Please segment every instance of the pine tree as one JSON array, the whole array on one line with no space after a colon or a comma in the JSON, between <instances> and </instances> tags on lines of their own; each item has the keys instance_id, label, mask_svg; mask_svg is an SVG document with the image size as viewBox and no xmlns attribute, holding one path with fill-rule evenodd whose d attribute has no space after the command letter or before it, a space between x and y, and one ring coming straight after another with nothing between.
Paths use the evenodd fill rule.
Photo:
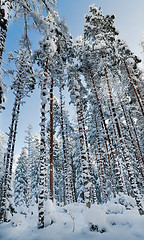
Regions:
<instances>
[{"instance_id":1,"label":"pine tree","mask_svg":"<svg viewBox=\"0 0 144 240\"><path fill-rule=\"evenodd\" d=\"M20 111L20 107L22 103L22 99L31 91L34 89L35 82L35 78L33 72L32 64L31 53L29 49L29 42L27 36L27 30L25 25L24 32L24 33L22 37L22 41L20 43L20 49L18 52L16 58L11 52L10 57L11 59L15 60L16 68L17 66L16 74L15 74L12 86L13 91L15 96L15 100L12 112L12 119L9 134L7 149L6 160L6 166L4 179L3 188L3 197L1 213L1 217L0 218L2 222L4 219L5 203L7 196L7 189L8 181L11 182L11 178L13 162L14 150L16 138L18 119Z\"/></svg>"},{"instance_id":2,"label":"pine tree","mask_svg":"<svg viewBox=\"0 0 144 240\"><path fill-rule=\"evenodd\" d=\"M15 205L18 206L28 206L28 172L28 153L27 149L23 148L21 153L18 159L17 165L15 173L14 187L15 201Z\"/></svg>"},{"instance_id":3,"label":"pine tree","mask_svg":"<svg viewBox=\"0 0 144 240\"><path fill-rule=\"evenodd\" d=\"M39 171L40 155L40 140L37 134L36 133L32 140L32 147L31 152L32 162L31 173L32 171L31 178L31 200L32 204L36 203L37 205L38 201L38 197L39 191L38 187L39 181Z\"/></svg>"},{"instance_id":4,"label":"pine tree","mask_svg":"<svg viewBox=\"0 0 144 240\"><path fill-rule=\"evenodd\" d=\"M25 143L27 144L27 148L26 146L28 152L27 161L27 206L29 207L31 204L31 194L32 188L31 190L32 174L32 164L33 160L32 151L32 127L30 124L28 127L27 134L25 138Z\"/></svg>"}]
</instances>

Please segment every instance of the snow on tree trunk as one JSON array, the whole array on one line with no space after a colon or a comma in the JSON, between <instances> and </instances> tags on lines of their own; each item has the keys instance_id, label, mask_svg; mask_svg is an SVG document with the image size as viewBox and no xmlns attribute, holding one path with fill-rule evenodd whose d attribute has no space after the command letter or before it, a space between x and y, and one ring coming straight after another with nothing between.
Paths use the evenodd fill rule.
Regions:
<instances>
[{"instance_id":1,"label":"snow on tree trunk","mask_svg":"<svg viewBox=\"0 0 144 240\"><path fill-rule=\"evenodd\" d=\"M121 101L121 107L123 111L125 119L127 126L127 127L129 134L133 149L134 153L137 166L138 170L140 174L140 176L139 176L141 180L141 181L143 185L144 179L144 177L142 168L141 164L142 162L141 158L138 157L141 157L137 155L137 150L135 144L130 128L128 120L126 113L126 112L122 103ZM143 186L144 188L144 185Z\"/></svg>"},{"instance_id":2,"label":"snow on tree trunk","mask_svg":"<svg viewBox=\"0 0 144 240\"><path fill-rule=\"evenodd\" d=\"M103 165L103 161L101 151L101 143L99 134L98 130L97 121L96 123L96 127L97 137L98 149L98 153L97 160L99 164L100 170L100 179L102 190L102 198L103 202L107 202L107 195L106 186L105 177Z\"/></svg>"},{"instance_id":3,"label":"snow on tree trunk","mask_svg":"<svg viewBox=\"0 0 144 240\"><path fill-rule=\"evenodd\" d=\"M66 141L64 129L64 125L63 112L63 105L62 94L62 90L61 85L59 89L60 93L60 111L61 117L60 115L61 130L62 138L63 146L63 150L64 166L64 172L65 180L66 194L66 198L68 205L70 202L70 197L69 186L68 171L67 155L66 152Z\"/></svg>"},{"instance_id":4,"label":"snow on tree trunk","mask_svg":"<svg viewBox=\"0 0 144 240\"><path fill-rule=\"evenodd\" d=\"M133 119L132 119L130 111L128 111L128 115L130 119L132 127L133 127L133 130L135 134L135 137L138 147L142 161L144 167L144 160L143 156L142 151L138 137L138 135L136 129L134 125Z\"/></svg>"},{"instance_id":5,"label":"snow on tree trunk","mask_svg":"<svg viewBox=\"0 0 144 240\"><path fill-rule=\"evenodd\" d=\"M51 77L51 81L50 94L50 181L49 179L50 183L50 198L53 202L54 201L53 190L54 186L53 185L53 77Z\"/></svg>"},{"instance_id":6,"label":"snow on tree trunk","mask_svg":"<svg viewBox=\"0 0 144 240\"><path fill-rule=\"evenodd\" d=\"M69 188L70 194L70 200L71 204L73 202L75 202L74 187L73 188L72 175L72 168L70 162L70 150L69 146L68 131L68 127L66 122L66 139L67 153L68 168L69 182L70 187L69 185L70 190Z\"/></svg>"},{"instance_id":7,"label":"snow on tree trunk","mask_svg":"<svg viewBox=\"0 0 144 240\"><path fill-rule=\"evenodd\" d=\"M90 70L90 76L94 91L98 105L100 114L102 120L103 126L107 136L107 138L109 145L111 153L112 153L113 161L115 168L117 178L120 191L123 192L123 186L121 177L119 167L115 158L115 156L111 140L109 134L109 133L105 120L101 105L98 95L95 84L92 72Z\"/></svg>"},{"instance_id":8,"label":"snow on tree trunk","mask_svg":"<svg viewBox=\"0 0 144 240\"><path fill-rule=\"evenodd\" d=\"M76 101L77 115L78 127L79 131L80 147L81 156L82 164L82 174L84 190L84 196L86 204L86 205L89 209L91 206L91 196L90 192L91 184L91 178L89 169L89 165L86 154L85 143L83 132L83 128L81 119L80 102L80 97L78 89L78 85L77 76L75 72L75 91Z\"/></svg>"},{"instance_id":9,"label":"snow on tree trunk","mask_svg":"<svg viewBox=\"0 0 144 240\"><path fill-rule=\"evenodd\" d=\"M126 163L127 169L129 176L130 181L134 194L138 209L138 210L141 216L142 214L143 216L144 212L143 208L140 194L137 186L135 177L133 171L132 165L130 161L130 158L128 150L124 140L122 134L118 120L116 113L112 96L111 92L110 85L108 77L106 67L105 69L105 73L108 89L111 105L112 110L113 114L113 115L117 129L117 133L118 132L120 146L124 154Z\"/></svg>"},{"instance_id":10,"label":"snow on tree trunk","mask_svg":"<svg viewBox=\"0 0 144 240\"><path fill-rule=\"evenodd\" d=\"M32 132L32 127L30 124L28 127L26 139L28 154L27 170L28 171L27 174L27 180L28 184L27 189L27 206L29 207L31 204L31 189L32 173L32 137L31 130Z\"/></svg>"},{"instance_id":11,"label":"snow on tree trunk","mask_svg":"<svg viewBox=\"0 0 144 240\"><path fill-rule=\"evenodd\" d=\"M17 110L19 99L19 84L18 86L18 91L17 96L16 96L14 105L12 113L12 120L11 125L9 129L10 129L8 141L7 151L6 156L6 162L4 178L3 183L2 203L2 205L0 213L0 221L2 222L4 221L4 217L6 209L5 210L6 206L7 190L10 183L10 174L12 171L12 167L13 161L10 162L12 151L12 147L14 132L14 127L16 123L17 117Z\"/></svg>"},{"instance_id":12,"label":"snow on tree trunk","mask_svg":"<svg viewBox=\"0 0 144 240\"><path fill-rule=\"evenodd\" d=\"M79 89L78 89L75 84L75 88L76 90L79 94L76 96L79 97L79 107L80 119L83 129L84 138L85 142L86 150L88 161L90 173L91 179L91 186L92 194L91 198L93 199L93 202L96 202L96 193L94 185L94 181L93 177L92 166L91 162L89 149L87 136L85 127L85 123L83 114L82 105L81 97Z\"/></svg>"},{"instance_id":13,"label":"snow on tree trunk","mask_svg":"<svg viewBox=\"0 0 144 240\"><path fill-rule=\"evenodd\" d=\"M112 168L111 163L110 157L109 150L106 138L104 135L104 141L106 149L108 162L110 176L112 189L113 193L113 196L116 197L116 193L114 180ZM95 120L96 130L98 134L98 129L96 117L95 115ZM101 121L101 129L104 131L103 125Z\"/></svg>"},{"instance_id":14,"label":"snow on tree trunk","mask_svg":"<svg viewBox=\"0 0 144 240\"><path fill-rule=\"evenodd\" d=\"M119 141L119 137L117 135L116 127L114 121L114 117L112 113L112 107L111 109L110 105L108 101L108 107L112 123L114 134L116 143L116 147L118 154L117 158L118 160L122 175L121 173L121 176L123 184L123 190L126 195L126 193L128 194L127 188L124 175L124 167L125 167L123 163L123 157L125 160L125 157L120 147Z\"/></svg>"},{"instance_id":15,"label":"snow on tree trunk","mask_svg":"<svg viewBox=\"0 0 144 240\"><path fill-rule=\"evenodd\" d=\"M143 107L141 103L141 101L139 97L135 86L132 79L130 72L126 63L127 62L124 62L127 73L130 80L130 82L132 86L137 99L141 110L143 117L144 115L144 111Z\"/></svg>"},{"instance_id":16,"label":"snow on tree trunk","mask_svg":"<svg viewBox=\"0 0 144 240\"><path fill-rule=\"evenodd\" d=\"M141 101L144 107L144 94L142 94L140 89L138 88L137 87L137 91L140 97Z\"/></svg>"},{"instance_id":17,"label":"snow on tree trunk","mask_svg":"<svg viewBox=\"0 0 144 240\"><path fill-rule=\"evenodd\" d=\"M20 102L17 107L17 110L16 117L17 115L14 128L13 140L12 143L11 155L10 160L10 168L9 172L10 174L10 178L12 175L12 169L13 163L14 153L16 140L17 130L18 122L20 111Z\"/></svg>"},{"instance_id":18,"label":"snow on tree trunk","mask_svg":"<svg viewBox=\"0 0 144 240\"><path fill-rule=\"evenodd\" d=\"M46 169L45 165L46 159L46 146L45 142L46 142L45 136L46 128L46 115L45 117L46 111L47 93L47 78L48 62L48 58L47 56L45 71L44 73L45 77L42 84L41 89L41 113L40 120L41 118L40 127L40 161L39 180L39 187L38 206L38 228L44 228L44 214L45 188L45 173Z\"/></svg>"},{"instance_id":19,"label":"snow on tree trunk","mask_svg":"<svg viewBox=\"0 0 144 240\"><path fill-rule=\"evenodd\" d=\"M11 1L7 1L3 2L3 1L1 2L0 0L0 65L1 67L2 60L2 56L5 49L5 43L7 35L7 32L9 20L11 9Z\"/></svg>"}]
</instances>

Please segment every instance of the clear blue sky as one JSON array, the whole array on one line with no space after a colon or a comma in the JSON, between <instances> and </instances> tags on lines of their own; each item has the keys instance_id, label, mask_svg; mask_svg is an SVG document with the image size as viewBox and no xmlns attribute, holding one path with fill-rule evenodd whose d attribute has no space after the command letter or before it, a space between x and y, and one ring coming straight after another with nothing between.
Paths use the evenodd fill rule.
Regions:
<instances>
[{"instance_id":1,"label":"clear blue sky","mask_svg":"<svg viewBox=\"0 0 144 240\"><path fill-rule=\"evenodd\" d=\"M141 37L144 32L144 0L58 0L57 9L60 15L60 17L65 19L68 26L69 26L69 30L73 37L74 38L79 35L82 35L83 32L84 16L88 11L90 4L95 3L99 7L101 6L104 14L115 14L116 18L115 23L116 28L119 30L121 38L126 41L132 51L140 57L142 58L141 53L141 47L139 46ZM21 107L21 111L19 123L18 128L18 132L16 146L16 155L19 153L24 143L25 130L27 130L28 124L32 124L35 132L39 132L39 117L40 109L39 92L40 91L36 90L31 97L26 99L26 103ZM16 49L16 42L19 40L20 34L22 31L21 24L10 23L6 45L5 61L6 60L7 52ZM11 115L13 104L13 96L10 90L7 95L6 110L0 114L0 129L5 132L8 132L8 128L10 124L11 120ZM37 46L36 35L32 40L34 47ZM5 79L6 84L9 86L11 83L11 79Z\"/></svg>"}]
</instances>

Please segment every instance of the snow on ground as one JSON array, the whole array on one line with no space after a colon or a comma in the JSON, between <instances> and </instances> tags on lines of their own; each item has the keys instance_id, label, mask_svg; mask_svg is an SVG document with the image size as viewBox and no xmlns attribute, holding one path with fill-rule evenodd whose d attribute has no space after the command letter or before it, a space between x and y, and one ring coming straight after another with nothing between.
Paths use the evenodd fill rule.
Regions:
<instances>
[{"instance_id":1,"label":"snow on ground","mask_svg":"<svg viewBox=\"0 0 144 240\"><path fill-rule=\"evenodd\" d=\"M84 204L76 203L68 205L64 207L59 207L47 200L46 206L45 219L45 228L38 230L37 227L37 206L32 206L29 212L23 207L16 210L27 214L22 214L18 213L13 216L12 222L0 224L0 240L144 240L144 216L140 216L135 205L135 201L129 197L122 198L119 197L110 201L107 204L99 205L96 204L92 205L91 209L87 209Z\"/></svg>"}]
</instances>

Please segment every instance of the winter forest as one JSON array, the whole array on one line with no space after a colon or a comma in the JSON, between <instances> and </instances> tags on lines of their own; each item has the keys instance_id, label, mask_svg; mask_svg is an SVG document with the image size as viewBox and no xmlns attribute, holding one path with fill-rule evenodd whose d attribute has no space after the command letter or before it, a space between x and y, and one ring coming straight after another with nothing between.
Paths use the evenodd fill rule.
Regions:
<instances>
[{"instance_id":1,"label":"winter forest","mask_svg":"<svg viewBox=\"0 0 144 240\"><path fill-rule=\"evenodd\" d=\"M115 26L115 15L103 14L102 9L93 4L89 6L89 12L85 14L85 22L83 28L83 35L78 37L74 40L65 21L61 19L56 9L57 0L0 0L0 116L5 110L5 95L9 93L4 76L8 76L11 80L10 88L13 93L14 99L13 106L11 110L11 124L7 128L7 134L0 130L0 239L7 240L21 240L25 239L32 240L67 240L104 239L111 240L144 239L143 225L144 221L144 68L139 67L140 60L129 48L124 40L120 38L119 33ZM40 132L37 134L31 123L26 130L18 128L21 113L24 105L29 97L29 100L37 87L40 91L39 100L40 98L39 120ZM23 27L22 39L18 39L17 50L9 52L7 61L11 67L4 67L3 58L9 23L13 20L22 21ZM18 131L25 131L25 140L19 156L15 159L15 149ZM31 36L32 32L40 37L36 48L32 47ZM141 48L144 54L144 41L141 41Z\"/></svg>"}]
</instances>

